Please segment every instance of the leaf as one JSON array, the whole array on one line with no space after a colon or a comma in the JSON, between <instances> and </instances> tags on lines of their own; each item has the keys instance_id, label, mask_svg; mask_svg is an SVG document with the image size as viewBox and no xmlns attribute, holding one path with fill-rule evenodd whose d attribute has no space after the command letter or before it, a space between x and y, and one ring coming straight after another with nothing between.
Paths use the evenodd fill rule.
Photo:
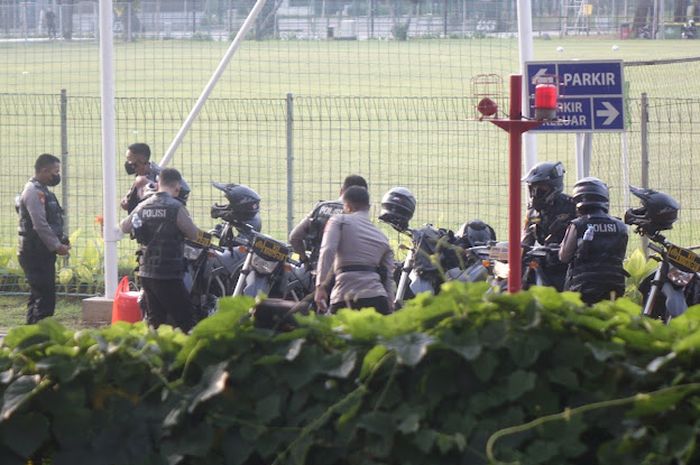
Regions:
<instances>
[{"instance_id":1,"label":"leaf","mask_svg":"<svg viewBox=\"0 0 700 465\"><path fill-rule=\"evenodd\" d=\"M464 334L459 335L450 330L442 333L440 341L451 350L457 353L465 359L470 362L478 358L482 351L482 347L479 341L477 332L471 329Z\"/></svg>"},{"instance_id":2,"label":"leaf","mask_svg":"<svg viewBox=\"0 0 700 465\"><path fill-rule=\"evenodd\" d=\"M375 368L383 357L388 351L387 348L381 345L377 345L368 351L363 359L362 365L359 376L358 376L361 381L364 381Z\"/></svg>"},{"instance_id":3,"label":"leaf","mask_svg":"<svg viewBox=\"0 0 700 465\"><path fill-rule=\"evenodd\" d=\"M42 444L49 439L49 420L44 416L35 412L31 412L26 414L14 416L2 425L3 438L6 445L16 453L22 457L28 457L38 451Z\"/></svg>"},{"instance_id":4,"label":"leaf","mask_svg":"<svg viewBox=\"0 0 700 465\"><path fill-rule=\"evenodd\" d=\"M280 413L281 401L281 396L278 394L272 394L260 400L256 404L256 414L259 421L263 423L266 423L278 417Z\"/></svg>"},{"instance_id":5,"label":"leaf","mask_svg":"<svg viewBox=\"0 0 700 465\"><path fill-rule=\"evenodd\" d=\"M508 377L507 388L507 398L512 401L517 399L527 392L533 389L535 385L536 377L535 373L523 371L524 370L517 370Z\"/></svg>"},{"instance_id":6,"label":"leaf","mask_svg":"<svg viewBox=\"0 0 700 465\"><path fill-rule=\"evenodd\" d=\"M225 435L221 444L225 462L225 465L240 465L246 462L248 458L253 451L253 446L242 438L240 434L237 430L228 430Z\"/></svg>"},{"instance_id":7,"label":"leaf","mask_svg":"<svg viewBox=\"0 0 700 465\"><path fill-rule=\"evenodd\" d=\"M499 363L499 359L491 352L483 352L480 357L472 362L472 367L476 376L480 381L485 382L490 379Z\"/></svg>"},{"instance_id":8,"label":"leaf","mask_svg":"<svg viewBox=\"0 0 700 465\"><path fill-rule=\"evenodd\" d=\"M396 428L393 416L387 413L376 411L378 412L373 412L367 413L361 416L358 423L358 427L362 428L368 431L379 435L383 437L386 437L394 433Z\"/></svg>"},{"instance_id":9,"label":"leaf","mask_svg":"<svg viewBox=\"0 0 700 465\"><path fill-rule=\"evenodd\" d=\"M23 375L13 381L8 387L3 396L3 404L0 413L1 420L6 420L10 418L16 410L40 391L40 383L41 377L38 375Z\"/></svg>"},{"instance_id":10,"label":"leaf","mask_svg":"<svg viewBox=\"0 0 700 465\"><path fill-rule=\"evenodd\" d=\"M433 446L438 435L434 430L430 429L422 429L417 432L415 439L415 443L419 450L425 454L429 453Z\"/></svg>"},{"instance_id":11,"label":"leaf","mask_svg":"<svg viewBox=\"0 0 700 465\"><path fill-rule=\"evenodd\" d=\"M615 356L624 356L624 349L619 344L603 341L592 341L585 343L585 346L589 348L595 359L600 362L604 362Z\"/></svg>"},{"instance_id":12,"label":"leaf","mask_svg":"<svg viewBox=\"0 0 700 465\"><path fill-rule=\"evenodd\" d=\"M70 268L63 268L59 271L58 275L58 279L59 283L63 285L67 285L72 281L74 274L73 270Z\"/></svg>"},{"instance_id":13,"label":"leaf","mask_svg":"<svg viewBox=\"0 0 700 465\"><path fill-rule=\"evenodd\" d=\"M639 394L633 408L629 413L630 416L645 416L666 411L673 407L682 400L685 396L691 392L697 391L697 389L691 386L687 387L679 386L678 388L651 395L647 394Z\"/></svg>"},{"instance_id":14,"label":"leaf","mask_svg":"<svg viewBox=\"0 0 700 465\"><path fill-rule=\"evenodd\" d=\"M325 374L332 377L344 379L349 377L356 365L357 361L357 351L350 349L338 354L333 354L336 356L328 358L335 360L340 358L340 363L336 363L333 367L324 371Z\"/></svg>"},{"instance_id":15,"label":"leaf","mask_svg":"<svg viewBox=\"0 0 700 465\"><path fill-rule=\"evenodd\" d=\"M555 367L547 373L547 376L551 382L559 384L567 388L574 390L578 388L579 384L577 376L575 372L571 369L567 367Z\"/></svg>"},{"instance_id":16,"label":"leaf","mask_svg":"<svg viewBox=\"0 0 700 465\"><path fill-rule=\"evenodd\" d=\"M286 360L291 361L295 360L301 351L303 345L306 339L301 338L292 341L289 346L287 352L285 356Z\"/></svg>"},{"instance_id":17,"label":"leaf","mask_svg":"<svg viewBox=\"0 0 700 465\"><path fill-rule=\"evenodd\" d=\"M216 365L207 367L198 386L200 390L196 394L187 410L191 414L201 404L222 393L226 388L229 377L229 373L227 370L228 362L221 362Z\"/></svg>"},{"instance_id":18,"label":"leaf","mask_svg":"<svg viewBox=\"0 0 700 465\"><path fill-rule=\"evenodd\" d=\"M404 418L398 425L398 430L404 434L414 433L419 430L421 416L417 413L411 413Z\"/></svg>"},{"instance_id":19,"label":"leaf","mask_svg":"<svg viewBox=\"0 0 700 465\"><path fill-rule=\"evenodd\" d=\"M396 352L398 362L408 366L415 366L420 362L427 352L428 347L434 342L433 338L423 333L408 333L394 338L386 343L386 347Z\"/></svg>"}]
</instances>

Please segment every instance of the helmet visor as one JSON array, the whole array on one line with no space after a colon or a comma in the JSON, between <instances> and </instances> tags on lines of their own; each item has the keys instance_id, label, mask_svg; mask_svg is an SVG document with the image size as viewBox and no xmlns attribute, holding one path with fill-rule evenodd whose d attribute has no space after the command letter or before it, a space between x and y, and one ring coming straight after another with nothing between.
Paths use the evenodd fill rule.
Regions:
<instances>
[{"instance_id":1,"label":"helmet visor","mask_svg":"<svg viewBox=\"0 0 700 465\"><path fill-rule=\"evenodd\" d=\"M528 186L530 197L533 199L543 200L547 198L551 194L553 190L552 186L546 183L534 183Z\"/></svg>"}]
</instances>

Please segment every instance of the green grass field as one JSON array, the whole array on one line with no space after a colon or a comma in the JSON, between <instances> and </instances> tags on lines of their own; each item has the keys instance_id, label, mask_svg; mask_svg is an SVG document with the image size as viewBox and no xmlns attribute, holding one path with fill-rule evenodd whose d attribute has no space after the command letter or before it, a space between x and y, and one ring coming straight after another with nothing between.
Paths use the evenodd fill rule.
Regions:
<instances>
[{"instance_id":1,"label":"green grass field","mask_svg":"<svg viewBox=\"0 0 700 465\"><path fill-rule=\"evenodd\" d=\"M211 203L224 198L208 184L212 180L247 183L263 195L264 231L279 237L286 235L287 180L285 95L291 91L295 96L293 195L294 222L309 210L316 200L334 196L343 177L353 171L368 177L375 206L386 189L397 184L409 187L419 200L415 220L453 228L470 218L479 217L494 225L501 237L505 236L507 143L506 135L488 123L474 122L473 95L486 91L504 96L508 75L518 69L516 39L453 39L405 41L246 41L175 157L173 165L181 169L193 188L190 208L197 223L204 227L214 224L208 214ZM6 199L0 219L0 245L10 251L15 243L16 218L9 201L21 190L38 152L61 153L58 91L64 87L68 93L68 131L67 196L71 231L82 230L75 252L79 260L79 248L99 235L93 219L102 212L98 48L94 42L0 43L4 65L0 71L0 138L2 197ZM119 157L130 142L145 141L152 145L155 160L164 152L226 48L227 43L175 40L116 43L117 143ZM689 98L687 105L654 99L650 124L651 184L674 194L685 206L683 217L670 237L682 243L700 243L700 213L697 203L700 153L696 143L699 130L692 122L700 119L700 61L680 64L625 68L625 79L630 82L629 183L640 182L639 94L646 91L651 98ZM589 37L535 41L537 60L593 59L622 59L629 61L700 56L700 41L621 41ZM626 205L621 156L621 135L595 135L592 171L612 187L613 213L621 216ZM539 159L560 159L568 166L567 186L575 180L574 135L538 135ZM486 89L473 87L471 78L484 73L497 73L505 80L503 86ZM119 193L126 191L130 181L121 169L118 173ZM122 260L128 262L133 245L125 241L122 246Z\"/></svg>"}]
</instances>

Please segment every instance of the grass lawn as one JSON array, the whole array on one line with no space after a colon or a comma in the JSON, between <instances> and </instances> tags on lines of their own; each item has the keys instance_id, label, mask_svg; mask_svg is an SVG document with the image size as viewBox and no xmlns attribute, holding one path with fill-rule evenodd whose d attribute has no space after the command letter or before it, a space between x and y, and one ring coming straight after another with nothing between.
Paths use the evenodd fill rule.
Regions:
<instances>
[{"instance_id":1,"label":"grass lawn","mask_svg":"<svg viewBox=\"0 0 700 465\"><path fill-rule=\"evenodd\" d=\"M26 310L27 296L10 296L4 295L0 297L0 332L4 333L13 327L25 324L26 320ZM69 297L58 297L56 307L54 318L67 327L73 329L78 329L82 327L81 318L81 299Z\"/></svg>"}]
</instances>

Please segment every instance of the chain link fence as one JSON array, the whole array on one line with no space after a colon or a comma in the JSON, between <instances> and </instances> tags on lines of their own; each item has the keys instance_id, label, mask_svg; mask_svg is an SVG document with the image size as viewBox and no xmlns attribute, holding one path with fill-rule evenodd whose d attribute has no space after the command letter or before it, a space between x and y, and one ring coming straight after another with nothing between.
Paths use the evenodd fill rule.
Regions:
<instances>
[{"instance_id":1,"label":"chain link fence","mask_svg":"<svg viewBox=\"0 0 700 465\"><path fill-rule=\"evenodd\" d=\"M500 237L505 237L507 224L507 136L496 127L473 119L475 101L465 98L368 98L298 97L290 95L279 99L217 99L209 101L171 165L181 170L193 188L189 208L197 224L206 229L214 224L208 213L212 203L225 201L221 193L211 187L211 181L246 183L262 195L263 231L284 239L290 226L302 218L319 199L335 198L345 174L362 173L368 180L376 217L380 196L391 186L404 185L413 191L418 201L415 224L427 222L454 229L469 219L480 218L492 224ZM6 213L13 210L12 201L29 177L37 154L46 151L62 154L64 181L56 190L67 212L69 230L76 238L72 267L81 262L94 263L94 269L71 269L74 280L94 278L93 289L99 292L101 262L91 255L100 253L98 217L102 209L100 102L98 97L76 97L56 95L0 95L0 146L4 168L0 174L1 189ZM700 132L700 99L633 99L628 100L629 130L626 134L595 134L591 173L611 184L611 213L620 215L637 200L628 198L626 184L641 184L644 157L648 157L649 186L666 191L682 202L683 210L677 227L669 234L671 240L688 245L700 242L700 188L696 184L700 153L696 140ZM135 140L149 141L155 154L162 153L194 101L190 99L133 98L117 100L117 146L124 149ZM16 290L21 274L15 258L17 215L3 214L0 223L1 273L6 277L0 290ZM568 166L567 190L576 179L573 135L538 135L540 159L560 159ZM122 269L132 266L134 244L125 239L120 246ZM124 172L119 177L120 192L126 192L131 180ZM641 147L643 129L649 147ZM643 113L647 113L648 123L642 126Z\"/></svg>"}]
</instances>

